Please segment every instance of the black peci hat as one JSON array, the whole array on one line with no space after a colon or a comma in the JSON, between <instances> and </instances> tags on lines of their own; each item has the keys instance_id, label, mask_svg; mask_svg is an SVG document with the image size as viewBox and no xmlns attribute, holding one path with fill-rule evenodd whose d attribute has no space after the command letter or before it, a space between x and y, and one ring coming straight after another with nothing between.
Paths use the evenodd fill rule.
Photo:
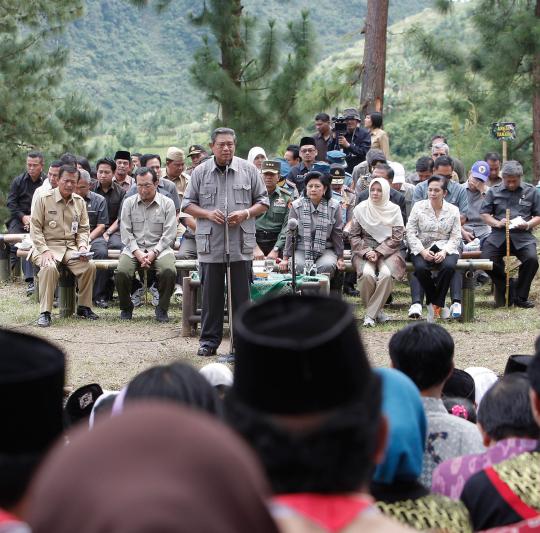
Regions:
<instances>
[{"instance_id":1,"label":"black peci hat","mask_svg":"<svg viewBox=\"0 0 540 533\"><path fill-rule=\"evenodd\" d=\"M350 306L341 300L318 296L298 296L288 295L244 307L238 314L235 326L236 340L236 352L233 394L238 400L259 411L276 414L305 414L331 410L363 399L374 378Z\"/></svg>"},{"instance_id":2,"label":"black peci hat","mask_svg":"<svg viewBox=\"0 0 540 533\"><path fill-rule=\"evenodd\" d=\"M303 137L300 141L299 147L308 146L316 146L315 139L312 137Z\"/></svg>"},{"instance_id":3,"label":"black peci hat","mask_svg":"<svg viewBox=\"0 0 540 533\"><path fill-rule=\"evenodd\" d=\"M57 348L45 340L29 335L6 330L0 330L0 345L2 349L0 360L0 422L2 429L2 437L0 441L0 455L39 454L46 451L49 447L63 432L62 411L65 359L64 354Z\"/></svg>"},{"instance_id":4,"label":"black peci hat","mask_svg":"<svg viewBox=\"0 0 540 533\"><path fill-rule=\"evenodd\" d=\"M119 160L124 160L131 161L131 155L129 151L126 151L120 150L116 152L114 158L115 161L121 159Z\"/></svg>"},{"instance_id":5,"label":"black peci hat","mask_svg":"<svg viewBox=\"0 0 540 533\"><path fill-rule=\"evenodd\" d=\"M527 373L528 367L532 361L534 356L532 355L521 355L517 354L515 355L510 355L505 366L504 375L518 372L522 372Z\"/></svg>"}]
</instances>

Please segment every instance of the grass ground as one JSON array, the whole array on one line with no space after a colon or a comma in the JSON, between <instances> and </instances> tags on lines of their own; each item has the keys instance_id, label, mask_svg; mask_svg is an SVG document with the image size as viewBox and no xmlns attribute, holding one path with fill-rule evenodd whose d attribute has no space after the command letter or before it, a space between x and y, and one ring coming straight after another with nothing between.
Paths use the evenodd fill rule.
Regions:
<instances>
[{"instance_id":1,"label":"grass ground","mask_svg":"<svg viewBox=\"0 0 540 533\"><path fill-rule=\"evenodd\" d=\"M0 325L46 338L60 346L67 353L68 363L66 384L75 387L92 382L99 382L104 388L118 389L137 373L151 365L167 363L179 359L199 367L215 358L200 359L195 355L198 345L197 338L183 338L180 333L181 308L174 304L170 310L171 324L159 324L155 321L153 308L149 303L135 310L133 322L120 322L118 306L103 310L97 310L101 320L92 322L74 318L59 319L57 313L53 313L53 325L49 328L38 328L35 324L39 311L38 304L25 296L24 285L20 283L0 284ZM540 318L539 307L527 310L517 308L494 309L488 288L476 292L476 320L467 324L457 321L442 321L444 325L453 336L456 343L456 365L461 368L472 366L486 366L499 373L503 371L508 355L516 353L532 353L534 341L540 332ZM357 299L348 299L355 307L359 326L371 360L375 366L388 366L388 342L393 333L408 324L409 290L405 284L400 283L396 286L394 303L385 310L393 319L386 324L366 330L361 328L363 311ZM540 303L540 282L537 278L532 294ZM220 351L225 352L229 343L226 337Z\"/></svg>"}]
</instances>

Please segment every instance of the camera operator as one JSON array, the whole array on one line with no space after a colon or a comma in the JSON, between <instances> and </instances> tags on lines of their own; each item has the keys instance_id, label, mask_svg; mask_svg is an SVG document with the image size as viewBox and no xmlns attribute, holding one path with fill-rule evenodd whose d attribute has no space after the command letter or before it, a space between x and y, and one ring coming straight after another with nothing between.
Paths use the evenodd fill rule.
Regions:
<instances>
[{"instance_id":1,"label":"camera operator","mask_svg":"<svg viewBox=\"0 0 540 533\"><path fill-rule=\"evenodd\" d=\"M353 108L344 109L343 116L333 117L334 127L334 137L330 143L329 150L341 150L346 154L347 170L351 174L355 166L364 161L371 144L370 132L366 129L359 126L360 120L360 116L357 110Z\"/></svg>"}]
</instances>

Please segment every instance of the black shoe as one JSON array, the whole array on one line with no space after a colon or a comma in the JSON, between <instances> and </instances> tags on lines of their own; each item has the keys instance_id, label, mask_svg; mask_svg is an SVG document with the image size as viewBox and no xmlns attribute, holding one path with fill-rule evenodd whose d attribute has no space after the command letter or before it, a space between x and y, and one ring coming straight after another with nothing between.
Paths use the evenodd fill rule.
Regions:
<instances>
[{"instance_id":1,"label":"black shoe","mask_svg":"<svg viewBox=\"0 0 540 533\"><path fill-rule=\"evenodd\" d=\"M232 364L235 362L235 355L234 353L230 353L228 354L220 355L217 360L217 362L221 363L225 363Z\"/></svg>"},{"instance_id":2,"label":"black shoe","mask_svg":"<svg viewBox=\"0 0 540 533\"><path fill-rule=\"evenodd\" d=\"M51 324L51 316L50 312L42 312L39 317L37 321L37 325L40 327L49 327Z\"/></svg>"},{"instance_id":3,"label":"black shoe","mask_svg":"<svg viewBox=\"0 0 540 533\"><path fill-rule=\"evenodd\" d=\"M120 315L120 319L123 320L131 320L132 318L132 316L133 308L131 308L127 310L121 310Z\"/></svg>"},{"instance_id":4,"label":"black shoe","mask_svg":"<svg viewBox=\"0 0 540 533\"><path fill-rule=\"evenodd\" d=\"M95 301L95 305L99 308L103 309L107 309L109 307L109 303L104 299L99 299Z\"/></svg>"},{"instance_id":5,"label":"black shoe","mask_svg":"<svg viewBox=\"0 0 540 533\"><path fill-rule=\"evenodd\" d=\"M99 317L88 307L82 306L78 306L77 309L77 313L76 311L77 316L86 319L93 320L97 320Z\"/></svg>"},{"instance_id":6,"label":"black shoe","mask_svg":"<svg viewBox=\"0 0 540 533\"><path fill-rule=\"evenodd\" d=\"M216 355L217 351L217 348L213 348L205 346L200 346L197 352L197 355L200 356L207 357L211 356Z\"/></svg>"},{"instance_id":7,"label":"black shoe","mask_svg":"<svg viewBox=\"0 0 540 533\"><path fill-rule=\"evenodd\" d=\"M35 292L35 286L34 282L29 282L26 290L26 294L28 297L33 295Z\"/></svg>"},{"instance_id":8,"label":"black shoe","mask_svg":"<svg viewBox=\"0 0 540 533\"><path fill-rule=\"evenodd\" d=\"M521 308L534 308L535 306L534 302L531 301L531 300L519 298L515 298L514 301L514 305Z\"/></svg>"},{"instance_id":9,"label":"black shoe","mask_svg":"<svg viewBox=\"0 0 540 533\"><path fill-rule=\"evenodd\" d=\"M161 323L165 323L169 322L169 317L167 311L157 306L155 309L155 316L157 321Z\"/></svg>"},{"instance_id":10,"label":"black shoe","mask_svg":"<svg viewBox=\"0 0 540 533\"><path fill-rule=\"evenodd\" d=\"M360 295L359 291L354 288L355 287L345 286L343 290L344 294L353 297L357 297Z\"/></svg>"}]
</instances>

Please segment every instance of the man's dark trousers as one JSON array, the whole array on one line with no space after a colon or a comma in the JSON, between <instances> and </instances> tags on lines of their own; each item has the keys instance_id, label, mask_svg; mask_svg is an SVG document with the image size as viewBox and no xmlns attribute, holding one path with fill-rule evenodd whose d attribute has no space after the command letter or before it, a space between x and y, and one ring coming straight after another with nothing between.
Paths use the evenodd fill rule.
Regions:
<instances>
[{"instance_id":1,"label":"man's dark trousers","mask_svg":"<svg viewBox=\"0 0 540 533\"><path fill-rule=\"evenodd\" d=\"M516 256L521 263L517 283L513 284L514 290L514 296L522 300L527 300L529 296L530 287L534 277L538 269L538 261L536 243L529 243L517 250L512 242L510 246L510 251L512 255ZM486 271L492 279L495 286L496 296L496 302L502 302L504 298L506 283L505 265L503 259L506 255L506 242L498 247L491 243L489 239L484 242L481 257L493 260L493 271Z\"/></svg>"},{"instance_id":2,"label":"man's dark trousers","mask_svg":"<svg viewBox=\"0 0 540 533\"><path fill-rule=\"evenodd\" d=\"M202 292L202 304L201 325L200 346L212 349L218 348L221 343L223 334L223 323L225 303L226 277L226 263L209 263L199 262L199 269ZM239 307L250 299L250 285L252 273L252 261L247 261L230 262L231 272L231 286L233 319Z\"/></svg>"}]
</instances>

